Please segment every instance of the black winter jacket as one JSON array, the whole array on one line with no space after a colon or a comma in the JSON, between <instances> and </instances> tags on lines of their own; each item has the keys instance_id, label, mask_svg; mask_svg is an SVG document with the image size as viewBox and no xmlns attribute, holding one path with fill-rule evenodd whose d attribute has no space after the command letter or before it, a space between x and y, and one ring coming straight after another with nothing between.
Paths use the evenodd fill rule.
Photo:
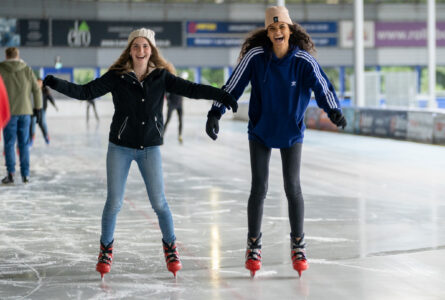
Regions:
<instances>
[{"instance_id":1,"label":"black winter jacket","mask_svg":"<svg viewBox=\"0 0 445 300\"><path fill-rule=\"evenodd\" d=\"M70 97L82 100L92 100L111 91L115 110L110 128L109 141L118 145L138 149L163 144L163 116L162 112L164 95L166 91L190 98L215 100L219 102L228 92L210 86L194 83L173 75L164 69L155 69L140 83L133 72L123 74L119 74L115 71L109 71L102 76L84 85L79 85L60 79L56 79L56 84L52 88Z\"/></svg>"}]
</instances>

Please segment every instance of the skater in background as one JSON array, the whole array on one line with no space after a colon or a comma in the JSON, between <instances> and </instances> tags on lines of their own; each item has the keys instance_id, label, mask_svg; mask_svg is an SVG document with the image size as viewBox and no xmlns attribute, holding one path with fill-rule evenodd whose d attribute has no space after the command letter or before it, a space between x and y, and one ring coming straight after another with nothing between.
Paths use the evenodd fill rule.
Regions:
<instances>
[{"instance_id":1,"label":"skater in background","mask_svg":"<svg viewBox=\"0 0 445 300\"><path fill-rule=\"evenodd\" d=\"M237 103L230 94L222 90L208 86L190 82L174 75L174 68L161 55L155 43L155 33L149 29L142 28L131 32L128 38L128 45L117 60L103 76L84 85L78 85L48 75L43 82L50 87L68 96L78 99L94 99L111 91L115 109L110 130L107 157L107 198L102 216L102 234L100 240L100 251L96 269L102 276L110 271L111 266L116 218L122 206L126 181L132 160L136 161L146 186L148 197L154 210L157 214L162 235L162 242L168 270L174 274L182 268L175 242L174 228L171 211L165 198L160 146L163 142L163 119L162 110L165 91L196 99L213 99L236 111Z\"/></svg>"},{"instance_id":2,"label":"skater in background","mask_svg":"<svg viewBox=\"0 0 445 300\"><path fill-rule=\"evenodd\" d=\"M292 22L286 7L268 7L265 13L265 28L257 30L249 35L242 46L239 62L233 73L223 88L237 99L241 96L249 81L252 87L249 108L248 134L252 177L251 190L248 202L248 231L245 267L250 270L252 277L261 267L261 252L262 238L261 227L264 201L268 188L269 162L272 148L280 148L285 192L287 197L290 226L291 256L293 267L299 274L308 268L306 257L303 226L304 216L304 205L300 182L301 155L304 129L304 116L313 90L318 105L326 112L333 123L344 128L346 124L334 88L313 56L316 50L311 38L301 26ZM219 119L226 109L215 102L208 114L206 133L215 141L219 128Z\"/></svg>"},{"instance_id":3,"label":"skater in background","mask_svg":"<svg viewBox=\"0 0 445 300\"><path fill-rule=\"evenodd\" d=\"M166 95L168 111L167 112L167 119L164 125L164 134L165 132L168 124L171 118L172 114L173 111L176 110L178 115L178 141L182 144L183 140L182 136L183 118L183 108L182 104L183 100L182 96L172 93L167 93Z\"/></svg>"},{"instance_id":4,"label":"skater in background","mask_svg":"<svg viewBox=\"0 0 445 300\"><path fill-rule=\"evenodd\" d=\"M182 144L183 140L182 136L183 120L183 97L179 95L171 93L167 93L166 95L168 112L167 110L167 119L164 125L164 134L165 132L168 124L171 118L173 111L176 110L178 115L178 141ZM187 72L183 72L182 74L181 72L181 78L188 80L188 74Z\"/></svg>"},{"instance_id":5,"label":"skater in background","mask_svg":"<svg viewBox=\"0 0 445 300\"><path fill-rule=\"evenodd\" d=\"M37 122L37 118L34 116L32 116L30 129L29 146L32 147L35 138L35 134L36 122L40 128L46 144L50 144L50 139L48 131L48 128L46 120L46 112L48 105L48 100L58 112L58 108L55 103L55 99L51 94L48 87L44 86L41 78L37 79L38 84L41 89L42 95L43 108L42 110L40 122Z\"/></svg>"},{"instance_id":6,"label":"skater in background","mask_svg":"<svg viewBox=\"0 0 445 300\"><path fill-rule=\"evenodd\" d=\"M18 145L20 161L20 170L23 183L29 183L30 163L28 142L31 117L33 114L40 118L42 105L41 94L36 78L33 71L20 57L19 49L15 47L5 49L6 61L0 63L0 76L2 76L8 94L10 111L11 118L3 130L4 140L4 149L7 172L7 176L1 180L3 184L10 184L14 183L15 169L16 161L15 148L16 140ZM32 102L30 96L32 92L34 102Z\"/></svg>"},{"instance_id":7,"label":"skater in background","mask_svg":"<svg viewBox=\"0 0 445 300\"><path fill-rule=\"evenodd\" d=\"M99 118L96 107L95 103L95 99L91 99L93 100L87 100L86 116L86 120L88 124L89 122L89 113L91 107L93 111L97 122L99 122Z\"/></svg>"}]
</instances>

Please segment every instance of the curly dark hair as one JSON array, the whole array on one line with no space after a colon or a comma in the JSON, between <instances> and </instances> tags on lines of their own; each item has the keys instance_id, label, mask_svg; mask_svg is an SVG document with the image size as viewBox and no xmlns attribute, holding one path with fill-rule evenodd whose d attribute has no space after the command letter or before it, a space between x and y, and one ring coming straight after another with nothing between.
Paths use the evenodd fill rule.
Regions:
<instances>
[{"instance_id":1,"label":"curly dark hair","mask_svg":"<svg viewBox=\"0 0 445 300\"><path fill-rule=\"evenodd\" d=\"M289 28L291 32L289 39L289 45L294 45L299 47L299 48L308 52L312 55L315 55L317 50L316 51L315 45L310 36L302 26L296 23L292 24L293 25L288 24ZM249 50L255 47L264 46L272 48L272 43L267 35L267 29L261 29L253 30L248 36L242 46L238 61L240 61Z\"/></svg>"}]
</instances>

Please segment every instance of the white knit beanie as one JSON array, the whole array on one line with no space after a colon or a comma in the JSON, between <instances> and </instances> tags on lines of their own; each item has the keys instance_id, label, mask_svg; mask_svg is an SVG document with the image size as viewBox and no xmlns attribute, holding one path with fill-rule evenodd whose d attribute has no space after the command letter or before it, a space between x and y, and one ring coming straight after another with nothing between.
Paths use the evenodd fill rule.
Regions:
<instances>
[{"instance_id":1,"label":"white knit beanie","mask_svg":"<svg viewBox=\"0 0 445 300\"><path fill-rule=\"evenodd\" d=\"M156 47L155 38L155 32L149 29L144 28L140 28L131 32L128 38L128 44L130 44L135 38L139 37L143 37L147 39L154 47Z\"/></svg>"},{"instance_id":2,"label":"white knit beanie","mask_svg":"<svg viewBox=\"0 0 445 300\"><path fill-rule=\"evenodd\" d=\"M283 22L292 25L293 23L289 15L288 9L286 7L280 6L273 6L267 8L265 14L265 28L267 29L269 25L270 25L277 22Z\"/></svg>"}]
</instances>

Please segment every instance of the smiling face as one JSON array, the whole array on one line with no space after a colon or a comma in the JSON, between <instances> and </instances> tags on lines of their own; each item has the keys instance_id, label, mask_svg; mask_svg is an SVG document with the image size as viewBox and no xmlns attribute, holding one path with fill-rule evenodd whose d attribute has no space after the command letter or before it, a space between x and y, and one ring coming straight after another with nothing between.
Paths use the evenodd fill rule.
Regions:
<instances>
[{"instance_id":1,"label":"smiling face","mask_svg":"<svg viewBox=\"0 0 445 300\"><path fill-rule=\"evenodd\" d=\"M138 37L133 40L130 50L130 55L132 59L134 68L142 66L147 66L150 57L152 52L151 47L147 39L143 37Z\"/></svg>"},{"instance_id":2,"label":"smiling face","mask_svg":"<svg viewBox=\"0 0 445 300\"><path fill-rule=\"evenodd\" d=\"M267 35L270 40L272 43L274 48L279 47L279 48L284 47L288 47L289 43L289 39L291 32L287 23L281 22L276 22L268 26L267 31Z\"/></svg>"}]
</instances>

